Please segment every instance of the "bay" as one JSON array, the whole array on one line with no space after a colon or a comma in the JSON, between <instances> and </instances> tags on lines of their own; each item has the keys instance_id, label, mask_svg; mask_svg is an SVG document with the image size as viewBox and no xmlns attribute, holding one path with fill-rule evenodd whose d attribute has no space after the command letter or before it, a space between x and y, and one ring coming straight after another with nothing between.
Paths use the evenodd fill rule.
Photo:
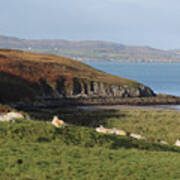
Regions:
<instances>
[{"instance_id":1,"label":"bay","mask_svg":"<svg viewBox=\"0 0 180 180\"><path fill-rule=\"evenodd\" d=\"M122 77L135 80L144 84L148 86L156 93L170 94L173 95L180 96L180 63L129 63L109 62L86 62L86 64L87 64L102 71L116 75Z\"/></svg>"}]
</instances>

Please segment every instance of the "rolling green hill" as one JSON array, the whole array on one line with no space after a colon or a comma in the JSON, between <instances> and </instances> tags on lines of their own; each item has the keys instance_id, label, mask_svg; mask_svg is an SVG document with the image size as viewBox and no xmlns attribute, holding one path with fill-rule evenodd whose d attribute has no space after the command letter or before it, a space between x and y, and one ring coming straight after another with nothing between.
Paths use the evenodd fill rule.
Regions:
<instances>
[{"instance_id":1,"label":"rolling green hill","mask_svg":"<svg viewBox=\"0 0 180 180\"><path fill-rule=\"evenodd\" d=\"M127 180L155 180L153 179L163 180L180 179L179 169L180 157L179 159L180 148L173 146L172 145L179 136L179 119L180 115L178 112L168 111L123 110L119 111L110 110L89 112L83 111L62 111L62 109L50 110L44 109L44 111L38 112L28 112L37 121L27 120L18 121L14 123L1 122L0 131L0 180L12 180L16 179L21 180L29 179L27 180L66 179L73 179L77 180L82 179L100 179L105 180L110 179ZM128 137L100 134L95 132L95 127L102 123L106 127L116 127L148 137L148 140L138 140ZM57 114L67 122L77 125L69 125L63 129L57 129L47 122L43 122L44 119L51 120L52 114ZM154 138L159 138L168 141L171 145L164 145L150 142Z\"/></svg>"}]
</instances>

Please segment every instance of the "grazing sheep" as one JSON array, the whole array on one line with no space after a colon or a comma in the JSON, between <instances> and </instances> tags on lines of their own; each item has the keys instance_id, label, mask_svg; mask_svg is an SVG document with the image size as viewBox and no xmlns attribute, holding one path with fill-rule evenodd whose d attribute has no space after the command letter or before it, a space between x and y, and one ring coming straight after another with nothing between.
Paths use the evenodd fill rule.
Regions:
<instances>
[{"instance_id":1,"label":"grazing sheep","mask_svg":"<svg viewBox=\"0 0 180 180\"><path fill-rule=\"evenodd\" d=\"M163 144L167 144L165 145L169 144L165 141L161 140L160 143Z\"/></svg>"},{"instance_id":2,"label":"grazing sheep","mask_svg":"<svg viewBox=\"0 0 180 180\"><path fill-rule=\"evenodd\" d=\"M15 120L23 120L24 118L25 117L21 114L16 112L9 112L9 113L2 115L0 115L0 121L3 122L15 122Z\"/></svg>"},{"instance_id":3,"label":"grazing sheep","mask_svg":"<svg viewBox=\"0 0 180 180\"><path fill-rule=\"evenodd\" d=\"M126 136L134 138L140 140L147 140L146 138L138 134L131 133L123 131L124 130L119 130L115 128L111 129L103 128L105 127L101 126L97 128L96 127L96 132L107 134L112 134L122 136ZM152 138L152 142L159 143L166 145L168 144L167 142L160 139L155 140L153 139ZM180 140L177 140L175 144L173 145L180 146Z\"/></svg>"},{"instance_id":4,"label":"grazing sheep","mask_svg":"<svg viewBox=\"0 0 180 180\"><path fill-rule=\"evenodd\" d=\"M103 126L99 126L101 127L96 128L96 132L107 134L113 134L117 135L126 136L127 133L125 131L121 130L117 130L116 128L110 129L104 128Z\"/></svg>"},{"instance_id":5,"label":"grazing sheep","mask_svg":"<svg viewBox=\"0 0 180 180\"><path fill-rule=\"evenodd\" d=\"M54 126L59 128L60 127L64 127L65 125L64 121L63 120L59 120L57 116L54 116L52 122L51 122Z\"/></svg>"},{"instance_id":6,"label":"grazing sheep","mask_svg":"<svg viewBox=\"0 0 180 180\"><path fill-rule=\"evenodd\" d=\"M159 139L156 141L155 142L163 144L169 144L167 142L160 139Z\"/></svg>"},{"instance_id":7,"label":"grazing sheep","mask_svg":"<svg viewBox=\"0 0 180 180\"><path fill-rule=\"evenodd\" d=\"M116 129L114 134L117 135L126 136L128 134L126 132L122 130L118 130Z\"/></svg>"},{"instance_id":8,"label":"grazing sheep","mask_svg":"<svg viewBox=\"0 0 180 180\"><path fill-rule=\"evenodd\" d=\"M96 128L96 132L102 132L104 129L105 128L101 125L100 127Z\"/></svg>"},{"instance_id":9,"label":"grazing sheep","mask_svg":"<svg viewBox=\"0 0 180 180\"><path fill-rule=\"evenodd\" d=\"M96 127L96 132L107 134L112 134L122 136L126 136L134 138L140 140L147 140L146 138L138 134L130 133L131 132L126 132L122 130L119 130L115 128L111 129L103 128L105 127L101 126L97 128ZM167 142L160 139L155 140L153 139L152 138L152 142L159 143L166 145L168 144ZM174 145L179 146L180 146L180 139L179 141L178 139Z\"/></svg>"},{"instance_id":10,"label":"grazing sheep","mask_svg":"<svg viewBox=\"0 0 180 180\"><path fill-rule=\"evenodd\" d=\"M131 133L130 132L130 137L132 137L136 139L145 139L147 138L140 136L142 135Z\"/></svg>"},{"instance_id":11,"label":"grazing sheep","mask_svg":"<svg viewBox=\"0 0 180 180\"><path fill-rule=\"evenodd\" d=\"M177 139L174 145L176 146L180 146L180 140L178 139Z\"/></svg>"},{"instance_id":12,"label":"grazing sheep","mask_svg":"<svg viewBox=\"0 0 180 180\"><path fill-rule=\"evenodd\" d=\"M113 130L105 128L103 126L99 126L101 127L96 128L96 132L107 134L113 134Z\"/></svg>"}]
</instances>

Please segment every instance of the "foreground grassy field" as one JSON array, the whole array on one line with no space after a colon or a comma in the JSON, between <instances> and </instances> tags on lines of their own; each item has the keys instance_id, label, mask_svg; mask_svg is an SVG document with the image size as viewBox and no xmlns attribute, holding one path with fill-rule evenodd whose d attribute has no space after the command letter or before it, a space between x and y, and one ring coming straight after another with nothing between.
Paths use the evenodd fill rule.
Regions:
<instances>
[{"instance_id":1,"label":"foreground grassy field","mask_svg":"<svg viewBox=\"0 0 180 180\"><path fill-rule=\"evenodd\" d=\"M179 137L180 125L180 113L173 111L125 110L118 111L112 110L105 110L89 112L87 111L63 110L55 109L57 110L44 110L27 112L36 120L42 121L36 121L26 120L13 123L1 123L0 130L0 180L27 180L66 179L118 179L122 180L163 179L180 179L180 175L179 171L180 165L180 148L170 145L162 145L150 142L152 138L159 138L168 141L171 145ZM104 135L96 133L93 127L97 127L100 123L107 127L116 127L148 137L148 141L137 140L127 137L119 137L111 135ZM63 129L56 129L49 123L42 120L49 120L53 114L57 114L66 121L75 125L70 125Z\"/></svg>"},{"instance_id":2,"label":"foreground grassy field","mask_svg":"<svg viewBox=\"0 0 180 180\"><path fill-rule=\"evenodd\" d=\"M137 133L149 138L149 140L158 139L162 139L166 141L172 145L176 140L176 139L180 138L180 112L167 110L112 110L99 110L95 111L75 110L70 110L56 109L52 110L42 109L38 111L27 111L34 119L43 120L47 121L51 119L54 114L56 114L66 122L76 125L81 126L92 127L96 127L102 125L108 128L115 128L122 129L128 132Z\"/></svg>"}]
</instances>

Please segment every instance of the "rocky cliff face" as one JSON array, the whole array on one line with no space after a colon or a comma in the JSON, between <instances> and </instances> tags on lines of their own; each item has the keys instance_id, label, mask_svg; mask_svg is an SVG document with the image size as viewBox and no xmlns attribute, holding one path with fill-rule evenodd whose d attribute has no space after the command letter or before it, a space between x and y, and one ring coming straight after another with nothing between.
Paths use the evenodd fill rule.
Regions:
<instances>
[{"instance_id":1,"label":"rocky cliff face","mask_svg":"<svg viewBox=\"0 0 180 180\"><path fill-rule=\"evenodd\" d=\"M55 98L69 97L73 98L84 97L131 97L148 97L155 96L154 92L149 88L141 84L139 84L135 87L130 87L126 85L120 86L122 85L118 85L101 82L95 81L90 81L82 79L77 78L73 78L72 80L67 82L66 77L60 77L57 81L55 88L51 87L47 83L42 80L41 80L43 96L45 98L51 98L57 99Z\"/></svg>"}]
</instances>

